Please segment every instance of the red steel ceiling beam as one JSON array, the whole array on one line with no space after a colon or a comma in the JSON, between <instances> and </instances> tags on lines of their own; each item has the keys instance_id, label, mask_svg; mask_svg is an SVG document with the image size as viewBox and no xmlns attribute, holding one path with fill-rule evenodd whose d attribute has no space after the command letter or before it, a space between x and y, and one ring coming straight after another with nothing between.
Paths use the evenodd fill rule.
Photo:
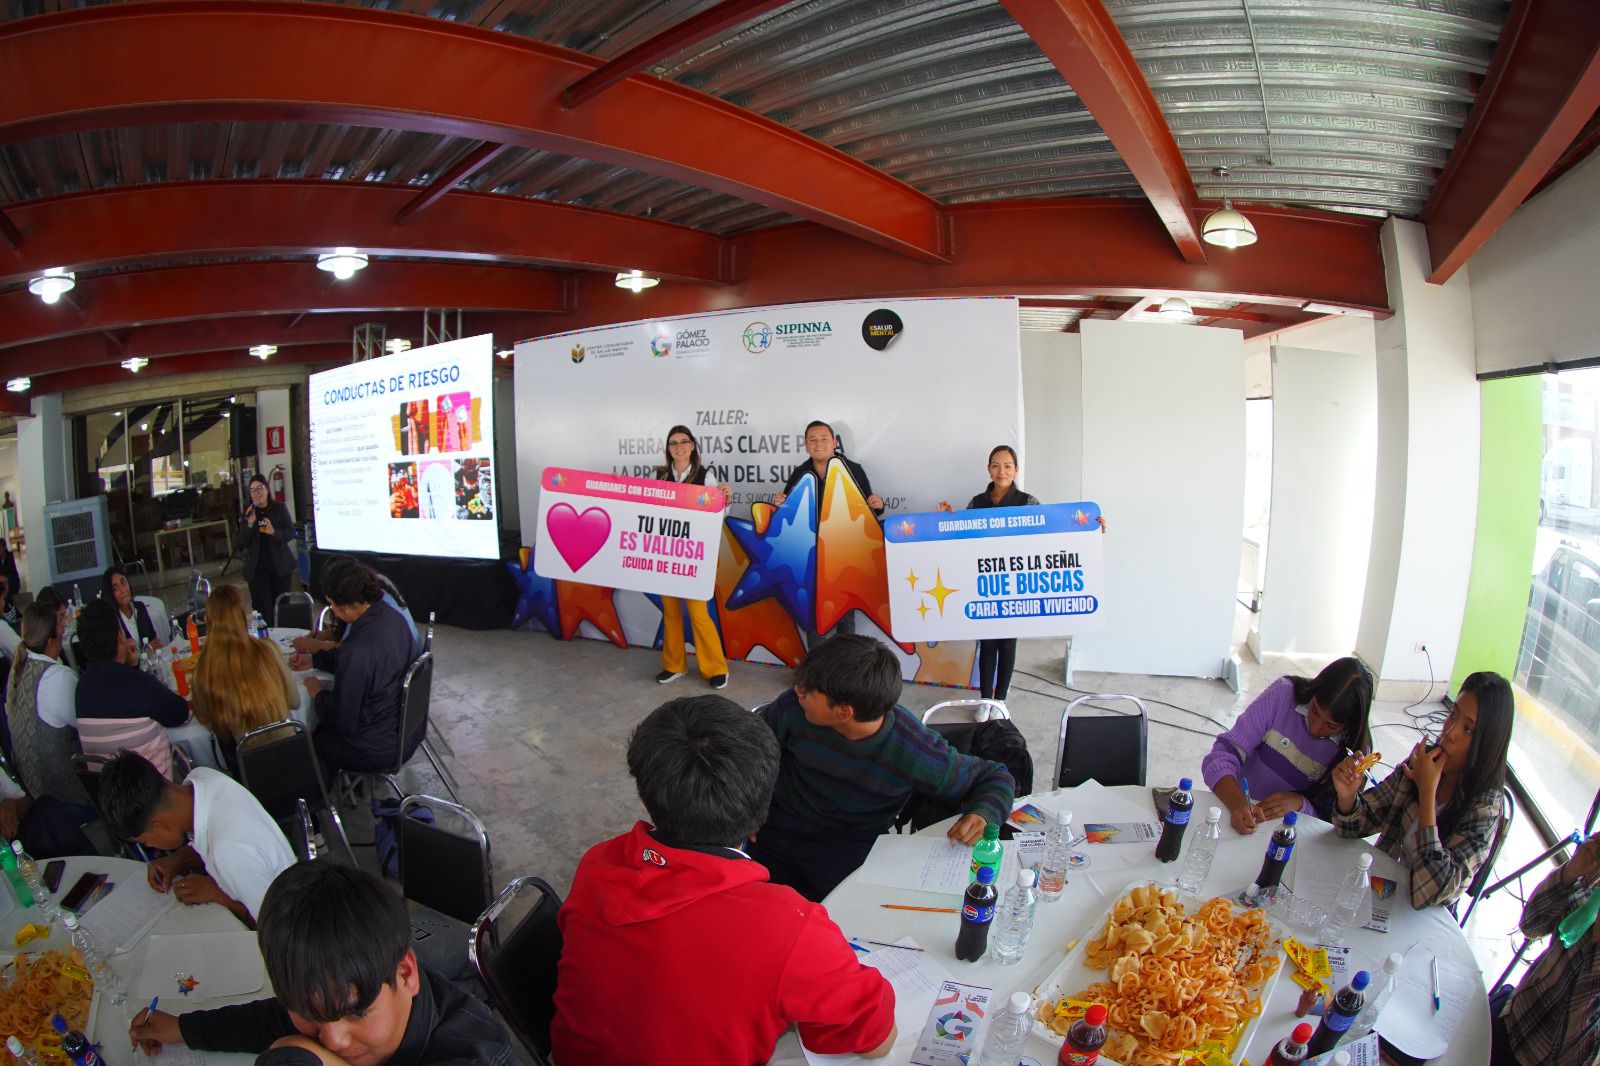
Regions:
<instances>
[{"instance_id":1,"label":"red steel ceiling beam","mask_svg":"<svg viewBox=\"0 0 1600 1066\"><path fill-rule=\"evenodd\" d=\"M23 234L5 210L0 210L0 237L11 250L19 250L23 242Z\"/></svg>"},{"instance_id":2,"label":"red steel ceiling beam","mask_svg":"<svg viewBox=\"0 0 1600 1066\"><path fill-rule=\"evenodd\" d=\"M77 269L188 258L315 254L343 244L373 254L618 270L639 268L665 277L716 283L732 280L732 245L716 235L660 221L530 199L458 191L402 228L395 219L413 193L403 187L318 181L229 181L136 185L15 204L9 207L29 238L21 249L0 248L0 284L19 282L52 265Z\"/></svg>"},{"instance_id":3,"label":"red steel ceiling beam","mask_svg":"<svg viewBox=\"0 0 1600 1066\"><path fill-rule=\"evenodd\" d=\"M457 186L493 160L507 145L486 141L432 182L430 186L401 208L395 217L395 225L402 225L411 217L434 204Z\"/></svg>"},{"instance_id":4,"label":"red steel ceiling beam","mask_svg":"<svg viewBox=\"0 0 1600 1066\"><path fill-rule=\"evenodd\" d=\"M1146 80L1102 0L1001 0L1002 4L1042 50L1097 121L1131 171L1186 263L1206 263L1205 249L1196 220L1198 198L1184 158Z\"/></svg>"},{"instance_id":5,"label":"red steel ceiling beam","mask_svg":"<svg viewBox=\"0 0 1600 1066\"><path fill-rule=\"evenodd\" d=\"M579 106L627 78L665 58L753 19L793 0L724 0L644 41L585 75L566 88L562 95L562 107L569 109Z\"/></svg>"},{"instance_id":6,"label":"red steel ceiling beam","mask_svg":"<svg viewBox=\"0 0 1600 1066\"><path fill-rule=\"evenodd\" d=\"M1446 166L1419 218L1427 228L1433 270L1428 281L1441 284L1457 272L1534 190L1600 106L1600 5L1591 0L1521 0L1512 7L1484 84Z\"/></svg>"},{"instance_id":7,"label":"red steel ceiling beam","mask_svg":"<svg viewBox=\"0 0 1600 1066\"><path fill-rule=\"evenodd\" d=\"M361 8L261 0L171 0L84 8L13 21L0 27L0 65L12 90L0 95L0 143L122 126L248 121L358 125L475 139L561 153L661 176L800 216L921 262L947 261L950 245L938 203L883 172L758 114L661 79L634 75L578 111L560 107L563 89L601 64L591 56L513 35L434 19ZM382 56L351 78L351 57ZM93 78L62 78L69 70L93 70Z\"/></svg>"},{"instance_id":8,"label":"red steel ceiling beam","mask_svg":"<svg viewBox=\"0 0 1600 1066\"><path fill-rule=\"evenodd\" d=\"M444 307L555 313L568 309L565 276L551 271L454 263L391 262L375 264L342 283L306 262L240 262L117 274L79 280L78 291L83 292L83 310L47 306L23 289L0 293L0 348L154 322L173 322L229 315L291 314L303 310L379 311Z\"/></svg>"},{"instance_id":9,"label":"red steel ceiling beam","mask_svg":"<svg viewBox=\"0 0 1600 1066\"><path fill-rule=\"evenodd\" d=\"M233 349L154 359L136 375L114 364L94 366L42 374L33 378L30 393L49 393L115 383L132 383L133 379L232 370L248 371L260 369L264 361ZM348 339L341 343L326 343L281 350L266 361L266 365L345 364L350 362L351 348Z\"/></svg>"}]
</instances>

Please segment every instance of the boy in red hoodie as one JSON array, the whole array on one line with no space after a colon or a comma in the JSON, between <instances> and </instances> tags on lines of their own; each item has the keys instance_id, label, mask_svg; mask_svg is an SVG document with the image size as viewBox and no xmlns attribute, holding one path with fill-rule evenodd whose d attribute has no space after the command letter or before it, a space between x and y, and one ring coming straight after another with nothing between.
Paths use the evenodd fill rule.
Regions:
<instances>
[{"instance_id":1,"label":"boy in red hoodie","mask_svg":"<svg viewBox=\"0 0 1600 1066\"><path fill-rule=\"evenodd\" d=\"M678 698L657 708L633 731L627 761L653 825L640 821L630 832L594 846L582 859L558 920L563 936L552 1032L554 1059L561 1063L609 1064L637 1061L646 1053L655 1066L745 1066L770 1060L778 1036L793 1023L812 1052L884 1056L896 1040L893 989L877 970L862 965L823 907L768 881L767 870L739 850L767 813L778 772L779 750L773 733L760 717L717 695Z\"/></svg>"}]
</instances>

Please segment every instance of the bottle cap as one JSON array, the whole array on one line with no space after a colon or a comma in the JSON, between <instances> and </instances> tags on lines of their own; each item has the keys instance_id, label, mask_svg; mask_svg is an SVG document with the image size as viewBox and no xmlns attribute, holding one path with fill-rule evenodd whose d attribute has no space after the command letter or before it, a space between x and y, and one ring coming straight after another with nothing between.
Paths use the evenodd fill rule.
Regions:
<instances>
[{"instance_id":1,"label":"bottle cap","mask_svg":"<svg viewBox=\"0 0 1600 1066\"><path fill-rule=\"evenodd\" d=\"M1292 826L1296 825L1298 812L1291 811L1284 814L1282 821L1285 826Z\"/></svg>"},{"instance_id":2,"label":"bottle cap","mask_svg":"<svg viewBox=\"0 0 1600 1066\"><path fill-rule=\"evenodd\" d=\"M1221 808L1217 806L1212 806L1208 809L1207 816L1207 822L1220 822L1222 814Z\"/></svg>"},{"instance_id":3,"label":"bottle cap","mask_svg":"<svg viewBox=\"0 0 1600 1066\"><path fill-rule=\"evenodd\" d=\"M1059 825L1067 826L1073 821L1073 813L1069 810L1062 810L1058 812L1057 819Z\"/></svg>"},{"instance_id":4,"label":"bottle cap","mask_svg":"<svg viewBox=\"0 0 1600 1066\"><path fill-rule=\"evenodd\" d=\"M1396 952L1389 954L1384 964L1384 969L1386 973L1397 973L1403 964L1403 954Z\"/></svg>"},{"instance_id":5,"label":"bottle cap","mask_svg":"<svg viewBox=\"0 0 1600 1066\"><path fill-rule=\"evenodd\" d=\"M68 1025L65 1019L59 1014L53 1014L51 1018L51 1024L57 1033L65 1034L68 1030Z\"/></svg>"},{"instance_id":6,"label":"bottle cap","mask_svg":"<svg viewBox=\"0 0 1600 1066\"><path fill-rule=\"evenodd\" d=\"M24 1055L25 1050L19 1039L15 1035L7 1037L7 1047L11 1054L20 1059Z\"/></svg>"},{"instance_id":7,"label":"bottle cap","mask_svg":"<svg viewBox=\"0 0 1600 1066\"><path fill-rule=\"evenodd\" d=\"M1188 791L1192 789L1192 778L1184 777L1179 780L1179 789L1183 791Z\"/></svg>"},{"instance_id":8,"label":"bottle cap","mask_svg":"<svg viewBox=\"0 0 1600 1066\"><path fill-rule=\"evenodd\" d=\"M1336 1052L1332 1060L1331 1066L1349 1066L1351 1059L1351 1055L1349 1051L1342 1050Z\"/></svg>"},{"instance_id":9,"label":"bottle cap","mask_svg":"<svg viewBox=\"0 0 1600 1066\"><path fill-rule=\"evenodd\" d=\"M1303 1045L1309 1043L1313 1033L1313 1027L1308 1023L1302 1023L1295 1026L1291 1034L1291 1039L1293 1043Z\"/></svg>"},{"instance_id":10,"label":"bottle cap","mask_svg":"<svg viewBox=\"0 0 1600 1066\"><path fill-rule=\"evenodd\" d=\"M985 826L983 836L985 840L997 840L999 836L999 825L989 824Z\"/></svg>"},{"instance_id":11,"label":"bottle cap","mask_svg":"<svg viewBox=\"0 0 1600 1066\"><path fill-rule=\"evenodd\" d=\"M76 916L66 912L63 916L63 921L66 928L70 930L74 930L78 928L78 920Z\"/></svg>"},{"instance_id":12,"label":"bottle cap","mask_svg":"<svg viewBox=\"0 0 1600 1066\"><path fill-rule=\"evenodd\" d=\"M1036 875L1035 870L1028 868L1019 869L1016 880L1016 884L1020 887L1028 888L1033 887L1036 881Z\"/></svg>"},{"instance_id":13,"label":"bottle cap","mask_svg":"<svg viewBox=\"0 0 1600 1066\"><path fill-rule=\"evenodd\" d=\"M13 853L19 856L23 854L23 848L21 840L19 839L11 841L10 848Z\"/></svg>"},{"instance_id":14,"label":"bottle cap","mask_svg":"<svg viewBox=\"0 0 1600 1066\"><path fill-rule=\"evenodd\" d=\"M977 882L981 884L992 884L995 878L995 868L988 866L980 866L977 871Z\"/></svg>"},{"instance_id":15,"label":"bottle cap","mask_svg":"<svg viewBox=\"0 0 1600 1066\"><path fill-rule=\"evenodd\" d=\"M1088 1007L1084 1019L1090 1027L1096 1027L1104 1025L1107 1015L1107 1009L1105 1005L1097 1003Z\"/></svg>"},{"instance_id":16,"label":"bottle cap","mask_svg":"<svg viewBox=\"0 0 1600 1066\"><path fill-rule=\"evenodd\" d=\"M1352 978L1350 984L1351 988L1359 992L1365 989L1370 981L1370 974L1365 970L1358 970Z\"/></svg>"},{"instance_id":17,"label":"bottle cap","mask_svg":"<svg viewBox=\"0 0 1600 1066\"><path fill-rule=\"evenodd\" d=\"M1031 998L1027 992L1018 991L1012 994L1008 1003L1009 1010L1015 1014L1027 1014L1031 1007Z\"/></svg>"},{"instance_id":18,"label":"bottle cap","mask_svg":"<svg viewBox=\"0 0 1600 1066\"><path fill-rule=\"evenodd\" d=\"M1371 854L1363 852L1358 859L1358 865L1364 870L1368 869L1372 866L1373 858Z\"/></svg>"}]
</instances>

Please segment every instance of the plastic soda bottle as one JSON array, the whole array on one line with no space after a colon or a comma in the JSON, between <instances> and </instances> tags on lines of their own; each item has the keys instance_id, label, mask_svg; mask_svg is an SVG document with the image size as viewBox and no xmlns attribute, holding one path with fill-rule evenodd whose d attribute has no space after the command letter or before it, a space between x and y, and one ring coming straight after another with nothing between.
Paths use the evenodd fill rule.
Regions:
<instances>
[{"instance_id":1,"label":"plastic soda bottle","mask_svg":"<svg viewBox=\"0 0 1600 1066\"><path fill-rule=\"evenodd\" d=\"M1162 862L1172 862L1178 858L1181 850L1183 837L1187 827L1193 807L1192 780L1187 777L1180 779L1178 788L1172 795L1167 812L1163 820L1162 832L1155 851L1156 858Z\"/></svg>"},{"instance_id":2,"label":"plastic soda bottle","mask_svg":"<svg viewBox=\"0 0 1600 1066\"><path fill-rule=\"evenodd\" d=\"M1084 1017L1075 1022L1069 1030L1058 1058L1058 1066L1092 1066L1096 1061L1107 1036L1105 1024L1108 1009L1102 1004L1093 1004L1088 1009Z\"/></svg>"},{"instance_id":3,"label":"plastic soda bottle","mask_svg":"<svg viewBox=\"0 0 1600 1066\"><path fill-rule=\"evenodd\" d=\"M1307 1061L1309 1056L1308 1045L1313 1033L1313 1027L1308 1023L1299 1023L1293 1030L1291 1034L1274 1047L1266 1062L1266 1066L1296 1066Z\"/></svg>"},{"instance_id":4,"label":"plastic soda bottle","mask_svg":"<svg viewBox=\"0 0 1600 1066\"><path fill-rule=\"evenodd\" d=\"M12 1056L16 1066L43 1066L37 1054L25 1048L17 1036L13 1035L7 1038L6 1043L7 1048Z\"/></svg>"},{"instance_id":5,"label":"plastic soda bottle","mask_svg":"<svg viewBox=\"0 0 1600 1066\"><path fill-rule=\"evenodd\" d=\"M1048 902L1059 898L1065 888L1070 861L1072 841L1071 824L1074 815L1068 810L1058 812L1056 823L1047 831L1045 849L1038 865L1038 893L1041 899Z\"/></svg>"},{"instance_id":6,"label":"plastic soda bottle","mask_svg":"<svg viewBox=\"0 0 1600 1066\"><path fill-rule=\"evenodd\" d=\"M961 926L956 945L956 956L960 961L976 962L985 952L996 909L996 894L993 884L995 872L989 865L978 868L977 879L966 889L961 915Z\"/></svg>"},{"instance_id":7,"label":"plastic soda bottle","mask_svg":"<svg viewBox=\"0 0 1600 1066\"><path fill-rule=\"evenodd\" d=\"M999 839L999 826L986 824L982 839L973 846L969 876L969 883L976 880L978 868L987 866L993 870L997 882L1003 857L1003 851Z\"/></svg>"},{"instance_id":8,"label":"plastic soda bottle","mask_svg":"<svg viewBox=\"0 0 1600 1066\"><path fill-rule=\"evenodd\" d=\"M1177 885L1183 891L1193 895L1200 893L1209 875L1221 838L1220 822L1222 811L1218 806L1211 806L1207 812L1207 819L1200 836L1191 844L1183 866L1177 878Z\"/></svg>"},{"instance_id":9,"label":"plastic soda bottle","mask_svg":"<svg viewBox=\"0 0 1600 1066\"><path fill-rule=\"evenodd\" d=\"M62 1052L77 1066L103 1066L103 1061L96 1050L83 1033L71 1028L61 1015L56 1014L51 1017L51 1025L61 1037Z\"/></svg>"},{"instance_id":10,"label":"plastic soda bottle","mask_svg":"<svg viewBox=\"0 0 1600 1066\"><path fill-rule=\"evenodd\" d=\"M1349 985L1336 994L1332 1002L1326 1006L1322 1019L1309 1044L1311 1056L1318 1056L1332 1050L1347 1033L1364 1006L1364 991L1370 980L1368 971L1360 970L1355 973Z\"/></svg>"},{"instance_id":11,"label":"plastic soda bottle","mask_svg":"<svg viewBox=\"0 0 1600 1066\"><path fill-rule=\"evenodd\" d=\"M1281 884L1282 874L1292 854L1296 838L1297 812L1291 811L1284 815L1280 826L1270 838L1262 868L1254 882L1262 892L1271 893Z\"/></svg>"}]
</instances>

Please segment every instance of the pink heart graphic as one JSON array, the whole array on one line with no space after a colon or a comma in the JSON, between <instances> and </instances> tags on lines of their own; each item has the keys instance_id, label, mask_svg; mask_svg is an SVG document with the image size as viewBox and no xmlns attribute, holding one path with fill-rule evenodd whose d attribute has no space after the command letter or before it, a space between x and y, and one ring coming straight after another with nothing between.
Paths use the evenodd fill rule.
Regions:
<instances>
[{"instance_id":1,"label":"pink heart graphic","mask_svg":"<svg viewBox=\"0 0 1600 1066\"><path fill-rule=\"evenodd\" d=\"M611 528L609 513L598 507L590 507L580 514L570 505L564 502L554 505L547 513L546 526L553 545L569 567L575 572L592 559L604 544Z\"/></svg>"}]
</instances>

